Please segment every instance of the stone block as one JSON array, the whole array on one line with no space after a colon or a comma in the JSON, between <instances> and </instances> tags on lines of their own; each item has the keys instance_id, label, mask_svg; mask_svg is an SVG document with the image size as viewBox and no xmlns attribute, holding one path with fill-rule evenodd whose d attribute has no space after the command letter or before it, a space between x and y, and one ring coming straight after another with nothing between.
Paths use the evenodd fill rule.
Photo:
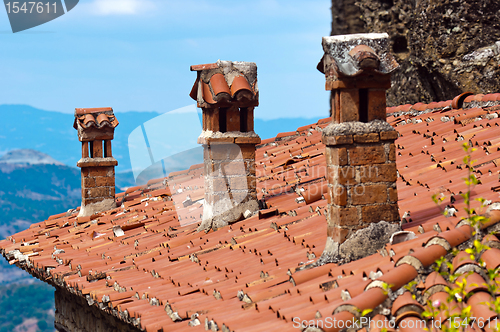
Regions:
<instances>
[{"instance_id":1,"label":"stone block","mask_svg":"<svg viewBox=\"0 0 500 332\"><path fill-rule=\"evenodd\" d=\"M348 157L347 150L345 147L328 147L328 145L325 149L325 156L327 165L335 165L342 166L347 165L348 161Z\"/></svg>"},{"instance_id":2,"label":"stone block","mask_svg":"<svg viewBox=\"0 0 500 332\"><path fill-rule=\"evenodd\" d=\"M235 144L229 144L231 145L226 145L225 147L227 150L227 159L231 161L234 160L239 160L243 159L242 152L242 151L239 145Z\"/></svg>"},{"instance_id":3,"label":"stone block","mask_svg":"<svg viewBox=\"0 0 500 332\"><path fill-rule=\"evenodd\" d=\"M244 190L248 189L248 179L245 177L230 177L232 178L228 178L231 190Z\"/></svg>"},{"instance_id":4,"label":"stone block","mask_svg":"<svg viewBox=\"0 0 500 332\"><path fill-rule=\"evenodd\" d=\"M394 162L396 161L396 152L395 145L392 143L390 143L389 146L388 160Z\"/></svg>"},{"instance_id":5,"label":"stone block","mask_svg":"<svg viewBox=\"0 0 500 332\"><path fill-rule=\"evenodd\" d=\"M396 203L398 201L398 197L397 188L388 188L388 193L389 201L392 203Z\"/></svg>"},{"instance_id":6,"label":"stone block","mask_svg":"<svg viewBox=\"0 0 500 332\"><path fill-rule=\"evenodd\" d=\"M215 164L212 160L208 159L205 159L204 162L204 175L207 176L218 176L218 170L219 164Z\"/></svg>"},{"instance_id":7,"label":"stone block","mask_svg":"<svg viewBox=\"0 0 500 332\"><path fill-rule=\"evenodd\" d=\"M329 204L328 209L328 214L327 219L330 225L339 226L354 226L360 224L360 218L357 207L337 207Z\"/></svg>"},{"instance_id":8,"label":"stone block","mask_svg":"<svg viewBox=\"0 0 500 332\"><path fill-rule=\"evenodd\" d=\"M357 165L367 165L385 163L386 159L384 146L376 145L372 146L367 144L366 146L362 145L363 146L358 146L352 147L348 149L349 161L350 165L354 166Z\"/></svg>"},{"instance_id":9,"label":"stone block","mask_svg":"<svg viewBox=\"0 0 500 332\"><path fill-rule=\"evenodd\" d=\"M82 188L92 188L96 186L96 183L95 178L86 177L82 177Z\"/></svg>"},{"instance_id":10,"label":"stone block","mask_svg":"<svg viewBox=\"0 0 500 332\"><path fill-rule=\"evenodd\" d=\"M237 161L224 162L220 163L218 175L221 176L229 176L238 175L243 176L247 174L246 166L245 162L241 160Z\"/></svg>"},{"instance_id":11,"label":"stone block","mask_svg":"<svg viewBox=\"0 0 500 332\"><path fill-rule=\"evenodd\" d=\"M381 184L367 185L363 184L361 185L349 188L349 195L352 205L363 205L368 204L383 203L387 202L387 187L385 184Z\"/></svg>"},{"instance_id":12,"label":"stone block","mask_svg":"<svg viewBox=\"0 0 500 332\"><path fill-rule=\"evenodd\" d=\"M111 177L97 177L96 176L95 181L96 186L100 187L101 186L115 186L115 179Z\"/></svg>"},{"instance_id":13,"label":"stone block","mask_svg":"<svg viewBox=\"0 0 500 332\"><path fill-rule=\"evenodd\" d=\"M332 146L337 145L352 144L353 142L353 135L349 135L333 136L323 135L322 137L322 141L325 145L329 146L330 145Z\"/></svg>"},{"instance_id":14,"label":"stone block","mask_svg":"<svg viewBox=\"0 0 500 332\"><path fill-rule=\"evenodd\" d=\"M205 154L205 159L220 160L226 160L227 158L227 154L228 152L227 147L231 145L232 144L211 144L207 146L208 150L208 158Z\"/></svg>"},{"instance_id":15,"label":"stone block","mask_svg":"<svg viewBox=\"0 0 500 332\"><path fill-rule=\"evenodd\" d=\"M245 200L251 198L247 196L249 196L249 193L245 191L241 192L235 192L231 194L233 202L237 204L238 203L245 201Z\"/></svg>"},{"instance_id":16,"label":"stone block","mask_svg":"<svg viewBox=\"0 0 500 332\"><path fill-rule=\"evenodd\" d=\"M328 166L327 173L328 178L328 182L333 185L340 185L344 186L349 185L353 185L357 184L356 177L356 171L355 167L349 166Z\"/></svg>"},{"instance_id":17,"label":"stone block","mask_svg":"<svg viewBox=\"0 0 500 332\"><path fill-rule=\"evenodd\" d=\"M106 187L98 187L94 188L88 189L86 191L87 196L85 197L89 198L108 197L110 196L109 189Z\"/></svg>"},{"instance_id":18,"label":"stone block","mask_svg":"<svg viewBox=\"0 0 500 332\"><path fill-rule=\"evenodd\" d=\"M244 159L255 159L255 145L249 144L242 144L238 146L240 146L242 157Z\"/></svg>"},{"instance_id":19,"label":"stone block","mask_svg":"<svg viewBox=\"0 0 500 332\"><path fill-rule=\"evenodd\" d=\"M384 132L380 132L380 139L383 140L395 140L398 138L399 134L397 131L382 131Z\"/></svg>"},{"instance_id":20,"label":"stone block","mask_svg":"<svg viewBox=\"0 0 500 332\"><path fill-rule=\"evenodd\" d=\"M109 166L105 167L89 167L88 170L88 176L91 177L100 177L113 176L114 178L114 167L110 167Z\"/></svg>"},{"instance_id":21,"label":"stone block","mask_svg":"<svg viewBox=\"0 0 500 332\"><path fill-rule=\"evenodd\" d=\"M212 180L212 186L213 192L227 192L229 188L228 187L229 178L215 178L213 179Z\"/></svg>"},{"instance_id":22,"label":"stone block","mask_svg":"<svg viewBox=\"0 0 500 332\"><path fill-rule=\"evenodd\" d=\"M235 137L234 142L237 144L251 144L256 145L261 143L261 141L260 137Z\"/></svg>"},{"instance_id":23,"label":"stone block","mask_svg":"<svg viewBox=\"0 0 500 332\"><path fill-rule=\"evenodd\" d=\"M398 209L398 204L384 204L382 205L365 206L361 208L362 219L364 223L374 223L378 222L382 220L389 222L394 222L400 220Z\"/></svg>"},{"instance_id":24,"label":"stone block","mask_svg":"<svg viewBox=\"0 0 500 332\"><path fill-rule=\"evenodd\" d=\"M346 240L349 233L349 230L347 229L337 227L333 227L332 232L332 239L336 242L340 244L344 242Z\"/></svg>"},{"instance_id":25,"label":"stone block","mask_svg":"<svg viewBox=\"0 0 500 332\"><path fill-rule=\"evenodd\" d=\"M354 142L359 143L374 143L379 142L379 134L377 133L370 133L366 134L358 135L353 135L353 138Z\"/></svg>"},{"instance_id":26,"label":"stone block","mask_svg":"<svg viewBox=\"0 0 500 332\"><path fill-rule=\"evenodd\" d=\"M359 166L360 183L375 182L395 182L397 179L397 169L395 163L388 163L384 164L377 164L366 166Z\"/></svg>"},{"instance_id":27,"label":"stone block","mask_svg":"<svg viewBox=\"0 0 500 332\"><path fill-rule=\"evenodd\" d=\"M346 206L347 204L347 190L344 186L338 185L332 185L330 184L328 188L329 194L329 198L330 202L338 206Z\"/></svg>"}]
</instances>

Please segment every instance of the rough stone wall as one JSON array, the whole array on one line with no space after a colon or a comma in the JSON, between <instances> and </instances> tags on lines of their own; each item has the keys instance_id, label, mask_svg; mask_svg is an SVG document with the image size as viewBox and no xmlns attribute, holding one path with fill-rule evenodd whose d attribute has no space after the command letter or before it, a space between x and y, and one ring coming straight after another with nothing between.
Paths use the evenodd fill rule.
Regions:
<instances>
[{"instance_id":1,"label":"rough stone wall","mask_svg":"<svg viewBox=\"0 0 500 332\"><path fill-rule=\"evenodd\" d=\"M327 134L323 136L323 141L326 145L326 157L328 169L328 187L330 198L328 205L328 234L336 243L341 244L358 232L357 231L382 220L392 223L399 223L396 182L397 174L395 149L394 142L398 134L394 131L382 131L370 133L336 136Z\"/></svg>"},{"instance_id":2,"label":"rough stone wall","mask_svg":"<svg viewBox=\"0 0 500 332\"><path fill-rule=\"evenodd\" d=\"M332 26L331 35L336 35L351 34L355 33L364 32L364 23L361 19L361 11L359 7L355 5L356 0L349 0L337 1L333 0L331 9L332 15Z\"/></svg>"},{"instance_id":3,"label":"rough stone wall","mask_svg":"<svg viewBox=\"0 0 500 332\"><path fill-rule=\"evenodd\" d=\"M392 76L393 86L387 93L388 106L392 106L411 103L449 100L462 92L468 91L486 94L500 91L500 82L497 78L500 74L500 25L500 2L481 0L447 0L443 1L421 0L417 1L409 0L396 1L390 0L371 0L355 2L351 0L332 0L332 34L340 34L366 32L386 32L390 35L392 51L401 67Z\"/></svg>"},{"instance_id":4,"label":"rough stone wall","mask_svg":"<svg viewBox=\"0 0 500 332\"><path fill-rule=\"evenodd\" d=\"M56 309L55 316L55 327L57 331L64 332L139 332L140 330L135 327L128 324L111 315L106 313L94 306L89 306L87 302L82 298L60 288L56 288L55 297L55 305Z\"/></svg>"},{"instance_id":5,"label":"rough stone wall","mask_svg":"<svg viewBox=\"0 0 500 332\"><path fill-rule=\"evenodd\" d=\"M247 210L253 213L258 210L256 186L255 151L255 144L240 144L219 142L212 142L204 145L205 191L205 198L204 211L202 228L206 228L207 221L214 228L218 228L241 219ZM238 139L246 139L243 137Z\"/></svg>"}]
</instances>

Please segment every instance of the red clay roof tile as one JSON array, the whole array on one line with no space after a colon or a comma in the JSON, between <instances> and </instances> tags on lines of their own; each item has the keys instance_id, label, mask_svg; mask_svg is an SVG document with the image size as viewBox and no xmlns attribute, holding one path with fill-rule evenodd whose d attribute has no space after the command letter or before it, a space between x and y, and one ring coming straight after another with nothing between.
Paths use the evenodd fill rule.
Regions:
<instances>
[{"instance_id":1,"label":"red clay roof tile","mask_svg":"<svg viewBox=\"0 0 500 332\"><path fill-rule=\"evenodd\" d=\"M460 179L468 174L463 162L462 142L470 140L479 149L471 155L477 162L476 175L481 182L472 190L473 198L480 196L498 200L498 166L500 141L496 132L500 119L488 115L495 113L496 95L465 97L462 110L451 109L450 101L390 108L388 120L399 132L397 162L399 177L397 182L401 215L410 212L403 228L416 232L416 239L386 247L377 254L340 266L333 264L300 271L300 267L319 258L326 241L326 202L318 193L324 191L326 174L321 131L332 119L327 118L274 138L264 140L256 152L259 194L270 212L260 211L264 218L257 215L215 232L194 233L202 215L202 205L194 204L189 209L174 205L177 201L203 194L201 165L170 174L167 180L183 191L170 190L161 179L150 180L147 185L130 188L116 198L124 198L122 207L85 219L76 219L77 212L58 214L0 242L0 248L12 264L17 264L45 280L51 278L64 287L78 289L102 304L104 294L114 299L106 304L141 318L142 329L152 330L164 327L181 330L188 326L186 322L174 322L165 310L165 306L178 310L177 315L187 318L196 311L201 322L207 320L240 331L290 327L292 317L314 317L318 314L347 320L354 317L349 311L332 312L341 305L349 303L359 308L372 308L387 299L382 288L372 283L372 278L387 283L394 292L418 276L424 278L424 292L430 293L448 283L435 272L427 276L419 264L425 268L447 250L441 246L455 247L472 237L470 226L454 227L460 222L465 204L459 193L466 189ZM479 317L488 317L491 313L478 302L487 296L480 274L470 276L478 286L470 289L477 293L466 301ZM445 205L458 209L457 216L444 217L429 197L434 193L447 195ZM496 268L500 263L497 257L500 249L494 246L480 255L488 268ZM300 203L300 194L306 198L315 187L317 199ZM486 227L500 221L500 212L493 211ZM482 269L475 260L453 263L456 268L470 264ZM137 300L136 296L159 300L160 306L150 305L148 300ZM399 319L399 329L403 321L418 319L408 314ZM213 95L209 85L202 82L208 98ZM116 236L113 227L120 227L125 235ZM439 291L429 298L436 299L446 293ZM205 70L211 66L193 66L193 70ZM82 121L96 112L82 113ZM192 180L201 188L187 189L191 184ZM304 130L309 130L310 136L296 135ZM106 119L98 115L97 123L105 123ZM484 243L499 242L490 236ZM33 262L33 267L26 266L26 261ZM131 293L119 293L116 289Z\"/></svg>"}]
</instances>

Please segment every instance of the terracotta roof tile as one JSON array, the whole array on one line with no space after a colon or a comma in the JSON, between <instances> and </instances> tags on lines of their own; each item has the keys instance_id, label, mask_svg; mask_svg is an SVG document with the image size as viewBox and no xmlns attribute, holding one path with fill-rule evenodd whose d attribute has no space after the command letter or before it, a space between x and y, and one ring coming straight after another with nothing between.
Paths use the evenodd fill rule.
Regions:
<instances>
[{"instance_id":1,"label":"terracotta roof tile","mask_svg":"<svg viewBox=\"0 0 500 332\"><path fill-rule=\"evenodd\" d=\"M78 125L85 129L87 128L94 127L101 128L105 126L108 126L114 129L119 123L114 114L112 108L90 108L86 109L78 108L75 111L75 117L74 128L78 130Z\"/></svg>"},{"instance_id":2,"label":"terracotta roof tile","mask_svg":"<svg viewBox=\"0 0 500 332\"><path fill-rule=\"evenodd\" d=\"M243 107L254 106L258 105L258 91L256 73L256 67L255 63L237 62L219 61L216 63L204 65L192 66L190 69L198 72L197 78L190 93L191 98L197 101L199 107L207 108L223 106L226 107L231 104L235 103Z\"/></svg>"},{"instance_id":3,"label":"terracotta roof tile","mask_svg":"<svg viewBox=\"0 0 500 332\"><path fill-rule=\"evenodd\" d=\"M459 224L465 205L460 193L467 189L460 179L468 175L463 160L462 143L470 140L478 150L471 156L477 160L476 175L481 182L472 191L473 197L485 197L494 201L498 200L500 188L498 182L500 143L497 133L500 120L497 116L498 95L463 97L462 109L451 109L452 101L388 108L388 120L398 131L397 147L398 187L400 213L407 221L403 228L414 232L417 238L405 242L387 245L376 254L344 265L329 264L313 269L300 269L320 256L326 241L326 173L321 131L332 119L327 118L263 141L256 151L259 196L268 207L256 215L215 232L195 233L202 214L202 205L197 203L187 208L177 205L187 197L203 197L203 177L200 165L170 175L166 180L182 191L168 189L163 179L150 180L145 186L134 187L116 196L122 206L89 218L76 218L76 212L58 214L0 242L0 248L10 263L18 265L44 280L50 279L58 285L90 295L96 301L141 318L141 328L154 331L162 327L181 331L189 327L187 322L195 312L203 326L206 321L238 331L255 331L291 328L293 317L315 319L319 315L347 320L354 317L340 304L351 304L358 308L373 308L387 300L387 294L373 281L384 282L396 291L418 276L422 281L423 292L432 300L444 298L443 286L449 283L436 273L427 274L425 268L446 251L443 246L456 247L472 237L470 226ZM483 241L491 247L480 256L487 266L482 266L462 251L452 263L456 270L472 268L476 271L499 266L500 243L496 237L488 236ZM466 300L477 317L490 317L492 313L479 303L489 298L480 272L462 277L471 282L473 295ZM255 89L254 85L241 81L240 88L224 87L221 74L207 82L200 81L206 90L206 97L214 102L216 96ZM391 305L394 310L409 309L399 316L399 330L403 321L418 321L419 317L408 292ZM446 195L442 208L457 209L455 216L444 217L429 197L433 194ZM106 124L106 117L99 115L86 123ZM500 221L500 213L493 211L491 221L482 228ZM218 69L216 65L193 66L193 70ZM98 111L81 113L83 124ZM157 299L159 306L150 304L152 299ZM175 321L177 316L187 320ZM198 186L197 190L186 188Z\"/></svg>"}]
</instances>

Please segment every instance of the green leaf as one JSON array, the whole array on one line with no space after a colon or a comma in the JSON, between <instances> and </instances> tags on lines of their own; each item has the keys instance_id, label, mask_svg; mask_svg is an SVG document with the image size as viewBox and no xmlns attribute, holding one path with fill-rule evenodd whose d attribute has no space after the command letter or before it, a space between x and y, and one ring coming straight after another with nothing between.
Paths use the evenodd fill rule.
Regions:
<instances>
[{"instance_id":1,"label":"green leaf","mask_svg":"<svg viewBox=\"0 0 500 332\"><path fill-rule=\"evenodd\" d=\"M373 311L372 309L366 309L362 311L362 316L365 316Z\"/></svg>"}]
</instances>

